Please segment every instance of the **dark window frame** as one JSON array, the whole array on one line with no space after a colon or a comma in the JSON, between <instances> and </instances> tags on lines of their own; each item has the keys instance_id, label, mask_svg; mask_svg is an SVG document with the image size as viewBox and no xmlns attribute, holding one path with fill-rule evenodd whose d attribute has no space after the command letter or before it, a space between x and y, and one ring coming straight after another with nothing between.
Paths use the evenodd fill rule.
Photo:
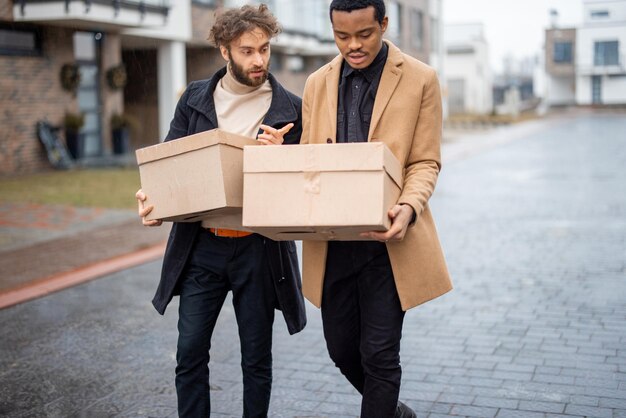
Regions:
<instances>
[{"instance_id":1,"label":"dark window frame","mask_svg":"<svg viewBox=\"0 0 626 418\"><path fill-rule=\"evenodd\" d=\"M192 0L192 4L195 5L202 7L212 8L216 8L218 6L216 0Z\"/></svg>"},{"instance_id":2,"label":"dark window frame","mask_svg":"<svg viewBox=\"0 0 626 418\"><path fill-rule=\"evenodd\" d=\"M422 9L412 8L410 14L411 32L410 37L412 46L421 51L425 50L424 33L425 35L424 24L424 13Z\"/></svg>"},{"instance_id":3,"label":"dark window frame","mask_svg":"<svg viewBox=\"0 0 626 418\"><path fill-rule=\"evenodd\" d=\"M573 43L570 41L554 41L553 56L552 58L554 63L563 64L571 64L573 61Z\"/></svg>"},{"instance_id":4,"label":"dark window frame","mask_svg":"<svg viewBox=\"0 0 626 418\"><path fill-rule=\"evenodd\" d=\"M612 40L610 41L594 41L594 66L611 66L620 65L619 46L619 40ZM608 48L614 46L614 49L608 50ZM613 54L610 52L616 52Z\"/></svg>"},{"instance_id":5,"label":"dark window frame","mask_svg":"<svg viewBox=\"0 0 626 418\"><path fill-rule=\"evenodd\" d=\"M592 10L590 13L590 17L594 19L599 18L609 18L610 16L610 12L607 10Z\"/></svg>"},{"instance_id":6,"label":"dark window frame","mask_svg":"<svg viewBox=\"0 0 626 418\"><path fill-rule=\"evenodd\" d=\"M29 50L13 48L9 46L0 45L0 55L9 56L43 56L43 42L42 29L38 27L32 27L28 26L24 27L17 27L10 25L0 23L0 30L23 33L27 33L33 35L34 45L33 49Z\"/></svg>"}]
</instances>

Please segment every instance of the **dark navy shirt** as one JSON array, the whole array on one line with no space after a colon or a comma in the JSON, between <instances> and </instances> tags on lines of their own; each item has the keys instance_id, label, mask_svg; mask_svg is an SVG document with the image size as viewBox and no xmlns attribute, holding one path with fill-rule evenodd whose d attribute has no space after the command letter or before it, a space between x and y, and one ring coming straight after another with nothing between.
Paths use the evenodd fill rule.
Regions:
<instances>
[{"instance_id":1,"label":"dark navy shirt","mask_svg":"<svg viewBox=\"0 0 626 418\"><path fill-rule=\"evenodd\" d=\"M384 42L383 46L372 63L362 70L354 69L344 60L342 67L339 85L337 119L337 142L367 142L368 134L375 100L383 69L387 59L388 47Z\"/></svg>"}]
</instances>

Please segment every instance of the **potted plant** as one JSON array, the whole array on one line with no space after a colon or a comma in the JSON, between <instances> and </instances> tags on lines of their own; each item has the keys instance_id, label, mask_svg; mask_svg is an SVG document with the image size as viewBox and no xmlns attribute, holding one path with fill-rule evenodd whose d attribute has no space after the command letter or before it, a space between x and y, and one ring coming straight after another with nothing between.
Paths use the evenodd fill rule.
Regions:
<instances>
[{"instance_id":1,"label":"potted plant","mask_svg":"<svg viewBox=\"0 0 626 418\"><path fill-rule=\"evenodd\" d=\"M81 128L84 126L85 118L83 113L78 113L66 112L63 123L65 131L66 143L69 152L73 159L77 159L83 157L84 134L80 132Z\"/></svg>"},{"instance_id":2,"label":"potted plant","mask_svg":"<svg viewBox=\"0 0 626 418\"><path fill-rule=\"evenodd\" d=\"M114 113L111 117L110 123L112 135L113 147L113 153L117 155L128 153L131 132L138 132L140 124L133 116L126 114Z\"/></svg>"}]
</instances>

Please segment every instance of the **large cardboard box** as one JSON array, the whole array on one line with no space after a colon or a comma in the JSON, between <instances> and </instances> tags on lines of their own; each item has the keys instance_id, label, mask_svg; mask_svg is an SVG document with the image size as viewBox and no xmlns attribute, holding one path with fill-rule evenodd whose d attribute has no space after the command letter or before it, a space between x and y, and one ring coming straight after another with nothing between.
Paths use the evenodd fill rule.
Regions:
<instances>
[{"instance_id":1,"label":"large cardboard box","mask_svg":"<svg viewBox=\"0 0 626 418\"><path fill-rule=\"evenodd\" d=\"M243 200L243 146L259 145L257 140L215 129L136 150L136 156L139 167L142 188L147 197L145 205L154 205L154 210L145 218L150 219L161 219L165 221L190 222L206 219L212 226L236 229L244 229L241 225L241 211Z\"/></svg>"},{"instance_id":2,"label":"large cardboard box","mask_svg":"<svg viewBox=\"0 0 626 418\"><path fill-rule=\"evenodd\" d=\"M244 193L243 226L275 240L364 240L359 234L366 231L384 231L389 229L391 223L387 212L397 201L401 192L403 171L400 163L382 142L367 143L290 145L283 146L244 147Z\"/></svg>"}]
</instances>

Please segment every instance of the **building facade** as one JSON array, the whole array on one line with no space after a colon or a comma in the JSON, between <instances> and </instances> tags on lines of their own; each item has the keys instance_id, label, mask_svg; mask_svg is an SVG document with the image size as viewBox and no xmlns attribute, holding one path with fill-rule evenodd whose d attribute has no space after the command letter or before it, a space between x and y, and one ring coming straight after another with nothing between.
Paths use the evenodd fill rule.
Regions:
<instances>
[{"instance_id":1,"label":"building facade","mask_svg":"<svg viewBox=\"0 0 626 418\"><path fill-rule=\"evenodd\" d=\"M85 115L79 159L97 161L113 153L112 115L125 114L138 121L140 129L133 133L128 151L156 143L166 135L178 98L189 82L208 77L225 64L218 50L210 46L207 39L217 9L261 1L223 0L0 0L0 167L0 175L12 175L50 169L44 149L37 137L36 122L44 120L61 127L67 113ZM306 77L337 54L328 14L329 0L265 0L283 26L283 31L272 44L271 70L286 87L298 95L302 93ZM408 53L427 63L433 60L440 72L443 67L441 48L441 0L391 0L387 4L391 27L386 36ZM65 138L61 129L58 136Z\"/></svg>"},{"instance_id":2,"label":"building facade","mask_svg":"<svg viewBox=\"0 0 626 418\"><path fill-rule=\"evenodd\" d=\"M626 0L584 0L583 5L583 26L577 31L576 42L576 103L582 105L601 104L605 105L626 104Z\"/></svg>"},{"instance_id":3,"label":"building facade","mask_svg":"<svg viewBox=\"0 0 626 418\"><path fill-rule=\"evenodd\" d=\"M626 105L626 0L583 0L583 24L578 28L560 28L556 26L546 30L544 55L546 79L544 90L544 100L548 106L567 105Z\"/></svg>"},{"instance_id":4,"label":"building facade","mask_svg":"<svg viewBox=\"0 0 626 418\"><path fill-rule=\"evenodd\" d=\"M551 28L546 31L545 54L544 63L547 76L543 88L543 93L546 100L546 104L550 106L559 106L575 104L576 100L576 28Z\"/></svg>"},{"instance_id":5,"label":"building facade","mask_svg":"<svg viewBox=\"0 0 626 418\"><path fill-rule=\"evenodd\" d=\"M445 30L446 37L445 42L445 74L447 86L449 114L488 114L493 110L492 93L492 76L489 61L488 46L484 36L484 28L482 24L469 24L452 24L446 25Z\"/></svg>"}]
</instances>

